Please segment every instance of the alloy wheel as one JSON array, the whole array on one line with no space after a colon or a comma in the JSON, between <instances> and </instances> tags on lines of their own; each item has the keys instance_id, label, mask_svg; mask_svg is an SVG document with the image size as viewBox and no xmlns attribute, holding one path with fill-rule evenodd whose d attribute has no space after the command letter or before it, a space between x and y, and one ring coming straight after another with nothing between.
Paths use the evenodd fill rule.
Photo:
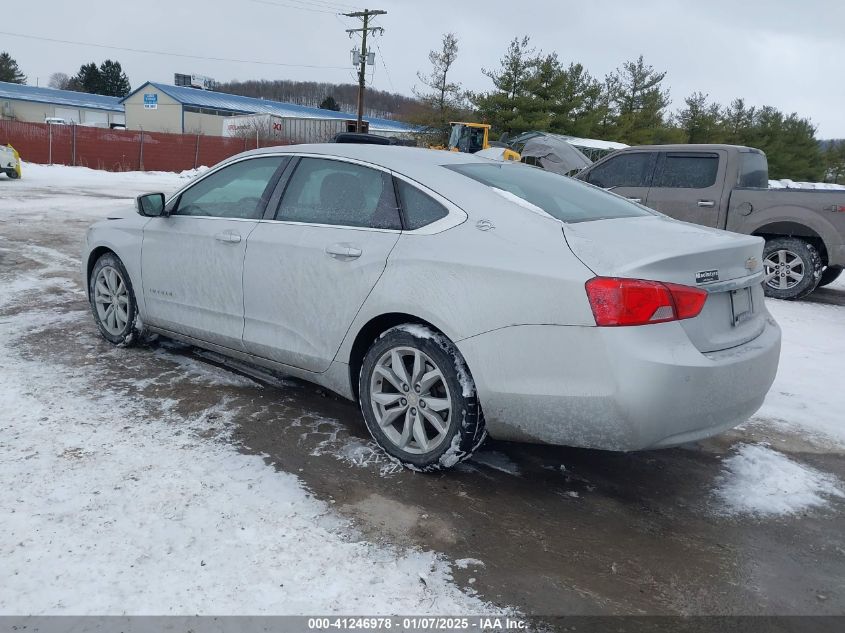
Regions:
<instances>
[{"instance_id":1,"label":"alloy wheel","mask_svg":"<svg viewBox=\"0 0 845 633\"><path fill-rule=\"evenodd\" d=\"M805 271L804 261L794 252L784 249L780 249L769 254L764 261L765 277L766 284L771 288L779 290L788 290L794 288L804 279Z\"/></svg>"},{"instance_id":2,"label":"alloy wheel","mask_svg":"<svg viewBox=\"0 0 845 633\"><path fill-rule=\"evenodd\" d=\"M453 413L452 397L443 372L430 357L420 350L410 347L396 347L387 351L380 357L373 370L370 382L370 402L377 423L388 440L398 449L413 454L421 454L433 451L445 442L450 427Z\"/></svg>"},{"instance_id":3,"label":"alloy wheel","mask_svg":"<svg viewBox=\"0 0 845 633\"><path fill-rule=\"evenodd\" d=\"M129 293L128 288L120 272L112 266L105 266L98 272L94 286L94 303L99 320L103 328L110 334L114 336L119 336L123 334L129 318Z\"/></svg>"}]
</instances>

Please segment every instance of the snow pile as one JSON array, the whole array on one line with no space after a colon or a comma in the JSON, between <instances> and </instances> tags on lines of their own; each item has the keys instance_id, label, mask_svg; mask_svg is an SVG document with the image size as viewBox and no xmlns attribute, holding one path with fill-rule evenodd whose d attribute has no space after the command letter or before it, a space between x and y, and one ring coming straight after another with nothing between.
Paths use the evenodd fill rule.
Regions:
<instances>
[{"instance_id":1,"label":"snow pile","mask_svg":"<svg viewBox=\"0 0 845 633\"><path fill-rule=\"evenodd\" d=\"M845 185L830 183L804 182L797 182L790 179L782 179L778 180L769 180L769 189L806 189L829 190L845 190Z\"/></svg>"},{"instance_id":2,"label":"snow pile","mask_svg":"<svg viewBox=\"0 0 845 633\"><path fill-rule=\"evenodd\" d=\"M804 437L824 446L834 445L845 446L845 423L842 418L845 407L845 390L836 386L835 376L841 375L845 364L845 339L843 327L845 320L845 308L838 306L766 299L766 306L782 328L782 347L777 376L762 407L752 419L753 422L782 428L788 431L797 431ZM845 293L845 279L841 279L827 287Z\"/></svg>"},{"instance_id":3,"label":"snow pile","mask_svg":"<svg viewBox=\"0 0 845 633\"><path fill-rule=\"evenodd\" d=\"M828 506L830 498L845 498L841 482L833 476L793 461L782 454L762 445L739 445L737 453L724 461L724 472L719 476L714 494L721 506L720 512L729 515L753 515L758 516L791 515L810 509Z\"/></svg>"}]
</instances>

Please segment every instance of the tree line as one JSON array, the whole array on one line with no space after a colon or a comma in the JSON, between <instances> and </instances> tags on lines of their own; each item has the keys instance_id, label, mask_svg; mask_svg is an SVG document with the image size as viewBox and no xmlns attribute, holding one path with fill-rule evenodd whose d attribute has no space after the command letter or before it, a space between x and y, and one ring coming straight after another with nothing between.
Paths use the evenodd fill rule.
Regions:
<instances>
[{"instance_id":1,"label":"tree line","mask_svg":"<svg viewBox=\"0 0 845 633\"><path fill-rule=\"evenodd\" d=\"M493 85L486 91L470 92L453 80L453 68L459 53L459 38L453 33L447 33L428 57L430 69L416 73L421 86L414 88L414 97L372 89L367 91L365 116L399 119L422 125L442 144L446 140L450 120L484 121L491 124L495 136L510 136L533 130L637 144L692 143L729 143L758 147L767 153L771 177L845 182L845 140L819 143L812 121L795 113L785 113L772 106L752 107L741 97L726 105L710 101L708 94L698 91L685 98L681 108L673 112L665 72L657 70L641 57L626 62L602 78L594 76L578 61L562 61L557 54L537 51L527 36L512 39L495 69L480 69ZM357 110L357 85L285 80L249 80L218 83L213 88L222 92L353 113ZM115 96L126 96L132 88L118 61L104 60L99 66L94 62L82 65L73 77L58 71L49 78L50 87ZM0 53L0 81L26 84L27 78L7 51Z\"/></svg>"},{"instance_id":2,"label":"tree line","mask_svg":"<svg viewBox=\"0 0 845 633\"><path fill-rule=\"evenodd\" d=\"M816 129L810 120L795 113L787 114L772 106L754 107L741 98L734 99L728 106L712 102L704 92L696 92L684 99L684 106L672 113L665 71L658 71L641 57L626 62L602 78L594 76L578 61L563 62L556 53L541 53L532 46L529 36L513 38L496 68L481 70L493 84L489 90L478 92L466 91L450 78L459 49L456 35L448 32L442 38L439 48L429 54L430 72L417 74L423 87L414 92L427 109L416 121L442 137L447 133L449 120L465 119L490 123L495 135L512 136L531 130L616 141L631 145L677 143L729 143L758 147L767 153L771 177L810 180L843 178L842 155L845 149L841 142L823 151L815 135Z\"/></svg>"},{"instance_id":3,"label":"tree line","mask_svg":"<svg viewBox=\"0 0 845 633\"><path fill-rule=\"evenodd\" d=\"M81 65L79 70L75 75L70 76L62 72L56 72L51 75L47 85L52 88L110 96L123 97L129 94L131 87L127 76L118 61L106 60L98 66L95 62ZM0 51L0 81L21 84L27 84L27 78L20 69L18 63L9 53Z\"/></svg>"},{"instance_id":4,"label":"tree line","mask_svg":"<svg viewBox=\"0 0 845 633\"><path fill-rule=\"evenodd\" d=\"M358 84L337 84L322 82L283 80L251 80L239 81L235 80L215 84L214 89L223 92L244 96L267 99L311 107L325 107L351 113L357 113ZM403 95L380 90L366 89L365 116L399 119L414 115L421 107L416 99Z\"/></svg>"}]
</instances>

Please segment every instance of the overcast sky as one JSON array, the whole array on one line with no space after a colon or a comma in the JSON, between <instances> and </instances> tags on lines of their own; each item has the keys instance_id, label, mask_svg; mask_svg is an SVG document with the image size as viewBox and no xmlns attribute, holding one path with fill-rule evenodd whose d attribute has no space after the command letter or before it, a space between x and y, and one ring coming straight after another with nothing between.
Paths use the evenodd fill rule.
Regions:
<instances>
[{"instance_id":1,"label":"overcast sky","mask_svg":"<svg viewBox=\"0 0 845 633\"><path fill-rule=\"evenodd\" d=\"M723 104L740 95L753 105L769 105L810 118L817 125L819 138L845 138L845 34L845 3L841 0L577 0L450 0L367 0L367 8L389 11L375 22L386 29L378 44L373 86L410 95L418 70L428 70L428 50L437 47L443 32L452 31L459 37L460 51L453 77L467 89L479 91L491 88L480 68L496 68L510 38L526 33L543 52L556 51L563 62L580 61L597 78L641 54L657 69L665 70L675 110L692 91L701 90ZM291 66L187 58L26 39L0 33L0 50L9 50L31 82L45 85L52 72L75 73L83 62L119 59L135 88L147 79L172 83L174 72L208 75L219 81L262 78L354 82L349 52L354 43L343 30L355 26L355 20L338 16L333 9L357 6L354 0L140 0L87 0L81 4L55 0L15 3L13 11L5 11L0 31L39 37L198 56L283 63Z\"/></svg>"}]
</instances>

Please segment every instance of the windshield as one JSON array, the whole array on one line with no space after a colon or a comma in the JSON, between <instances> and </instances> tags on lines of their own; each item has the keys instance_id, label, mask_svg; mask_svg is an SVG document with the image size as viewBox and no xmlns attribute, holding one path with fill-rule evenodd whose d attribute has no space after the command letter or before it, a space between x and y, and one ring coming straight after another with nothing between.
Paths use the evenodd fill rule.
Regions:
<instances>
[{"instance_id":1,"label":"windshield","mask_svg":"<svg viewBox=\"0 0 845 633\"><path fill-rule=\"evenodd\" d=\"M470 163L445 167L497 190L508 192L557 219L569 223L595 220L655 215L647 209L615 195L571 178L517 163L487 164Z\"/></svg>"},{"instance_id":2,"label":"windshield","mask_svg":"<svg viewBox=\"0 0 845 633\"><path fill-rule=\"evenodd\" d=\"M464 127L463 125L454 125L451 130L448 146L451 149L457 147L459 143Z\"/></svg>"}]
</instances>

